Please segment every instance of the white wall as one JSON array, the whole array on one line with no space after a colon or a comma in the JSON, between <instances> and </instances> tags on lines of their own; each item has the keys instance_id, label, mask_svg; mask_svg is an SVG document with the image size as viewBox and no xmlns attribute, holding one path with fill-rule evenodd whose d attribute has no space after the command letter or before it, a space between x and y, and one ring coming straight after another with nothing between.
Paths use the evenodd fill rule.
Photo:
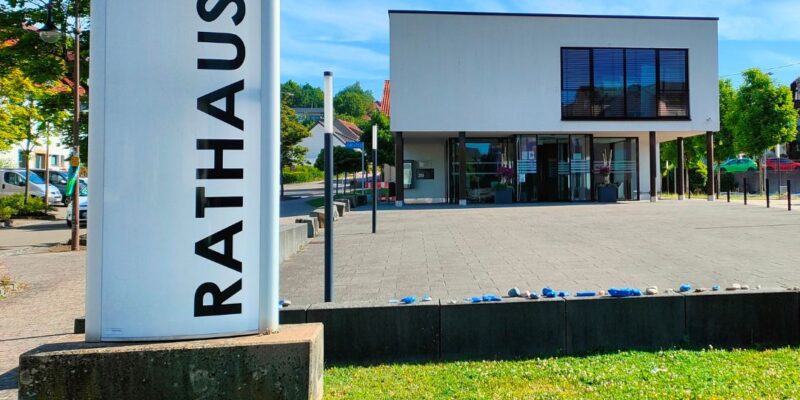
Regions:
<instances>
[{"instance_id":1,"label":"white wall","mask_svg":"<svg viewBox=\"0 0 800 400\"><path fill-rule=\"evenodd\" d=\"M422 131L557 132L588 131L715 131L719 130L717 20L557 17L390 13L392 130L406 132ZM560 90L561 47L592 47L688 48L689 52L690 121L561 121Z\"/></svg>"},{"instance_id":2,"label":"white wall","mask_svg":"<svg viewBox=\"0 0 800 400\"><path fill-rule=\"evenodd\" d=\"M413 160L418 162L418 168L434 168L434 179L430 180L415 180L415 187L404 191L405 203L443 203L447 201L446 189L447 181L447 169L446 162L447 158L446 149L446 139L442 138L435 139L404 139L404 160Z\"/></svg>"}]
</instances>

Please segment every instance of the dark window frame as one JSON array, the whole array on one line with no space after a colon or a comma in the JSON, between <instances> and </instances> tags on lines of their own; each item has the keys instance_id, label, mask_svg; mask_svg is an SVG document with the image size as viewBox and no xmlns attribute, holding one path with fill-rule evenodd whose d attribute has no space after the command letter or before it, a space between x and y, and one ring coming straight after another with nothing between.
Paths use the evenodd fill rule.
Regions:
<instances>
[{"instance_id":1,"label":"dark window frame","mask_svg":"<svg viewBox=\"0 0 800 400\"><path fill-rule=\"evenodd\" d=\"M639 47L578 47L569 46L560 48L560 70L561 80L560 93L561 121L691 121L691 95L689 65L689 48L661 48ZM595 93L594 80L594 49L621 49L623 54L623 92L624 112L627 116L621 117L587 116L564 116L563 94L565 85L564 66L564 50L589 50L589 72L591 91ZM655 50L655 83L656 117L628 117L627 91L627 50ZM659 103L661 96L660 54L662 50L667 51L684 51L684 64L686 91L686 116L659 116Z\"/></svg>"}]
</instances>

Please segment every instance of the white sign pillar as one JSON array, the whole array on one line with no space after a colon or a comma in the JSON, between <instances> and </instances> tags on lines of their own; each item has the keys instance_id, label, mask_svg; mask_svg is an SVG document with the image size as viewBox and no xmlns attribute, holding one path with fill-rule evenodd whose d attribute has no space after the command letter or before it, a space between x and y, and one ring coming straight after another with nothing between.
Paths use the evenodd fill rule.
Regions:
<instances>
[{"instance_id":1,"label":"white sign pillar","mask_svg":"<svg viewBox=\"0 0 800 400\"><path fill-rule=\"evenodd\" d=\"M90 136L90 190L86 312L87 341L150 341L229 336L278 330L279 91L279 0L191 1L138 0L134 1L92 0Z\"/></svg>"}]
</instances>

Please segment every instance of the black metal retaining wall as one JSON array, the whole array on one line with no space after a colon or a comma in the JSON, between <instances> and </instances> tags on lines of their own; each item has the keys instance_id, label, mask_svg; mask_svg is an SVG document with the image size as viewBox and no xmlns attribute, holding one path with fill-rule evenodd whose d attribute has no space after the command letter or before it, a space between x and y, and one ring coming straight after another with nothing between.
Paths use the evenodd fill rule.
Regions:
<instances>
[{"instance_id":1,"label":"black metal retaining wall","mask_svg":"<svg viewBox=\"0 0 800 400\"><path fill-rule=\"evenodd\" d=\"M407 305L369 303L321 304L288 307L281 310L281 323L324 322L326 363L350 363L407 362L466 359L508 359L625 350L656 350L670 348L694 348L712 346L717 348L772 347L800 344L800 293L796 291L751 291L672 294L618 299L607 297L529 300L521 299L505 299L501 302L470 304L465 303L453 304L437 301Z\"/></svg>"}]
</instances>

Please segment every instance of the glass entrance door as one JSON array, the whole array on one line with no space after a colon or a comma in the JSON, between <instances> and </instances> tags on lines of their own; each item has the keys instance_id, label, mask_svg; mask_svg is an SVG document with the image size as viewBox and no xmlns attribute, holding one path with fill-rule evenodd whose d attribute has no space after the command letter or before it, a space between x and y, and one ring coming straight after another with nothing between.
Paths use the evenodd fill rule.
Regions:
<instances>
[{"instance_id":1,"label":"glass entrance door","mask_svg":"<svg viewBox=\"0 0 800 400\"><path fill-rule=\"evenodd\" d=\"M544 201L570 201L569 188L570 173L569 160L569 140L567 135L549 136L539 135L537 139L538 155L538 168L541 172L540 175L540 185L539 200Z\"/></svg>"},{"instance_id":2,"label":"glass entrance door","mask_svg":"<svg viewBox=\"0 0 800 400\"><path fill-rule=\"evenodd\" d=\"M590 147L591 135L531 135L529 136L520 136L518 142L518 201L552 201L556 202L577 201L587 201L591 199L591 152Z\"/></svg>"}]
</instances>

